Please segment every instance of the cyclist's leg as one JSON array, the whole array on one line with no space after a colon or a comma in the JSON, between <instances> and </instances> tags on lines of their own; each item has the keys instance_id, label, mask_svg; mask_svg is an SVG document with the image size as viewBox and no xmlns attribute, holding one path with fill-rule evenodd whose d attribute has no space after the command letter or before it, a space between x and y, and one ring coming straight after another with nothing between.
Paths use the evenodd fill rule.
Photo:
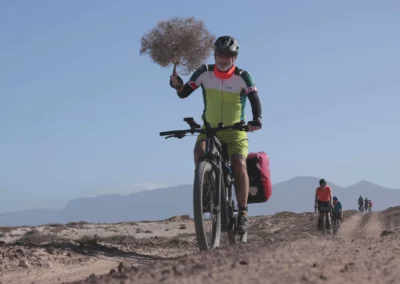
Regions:
<instances>
[{"instance_id":1,"label":"cyclist's leg","mask_svg":"<svg viewBox=\"0 0 400 284\"><path fill-rule=\"evenodd\" d=\"M205 134L201 134L199 135L198 136L195 145L193 153L195 166L197 165L200 158L204 155L205 151L206 143L204 139L206 138Z\"/></svg>"},{"instance_id":2,"label":"cyclist's leg","mask_svg":"<svg viewBox=\"0 0 400 284\"><path fill-rule=\"evenodd\" d=\"M331 220L329 212L327 212L326 215L326 228L327 230L331 230Z\"/></svg>"},{"instance_id":3,"label":"cyclist's leg","mask_svg":"<svg viewBox=\"0 0 400 284\"><path fill-rule=\"evenodd\" d=\"M227 149L229 154L231 158L231 162L234 179L235 191L239 209L238 220L238 228L237 228L239 232L245 232L247 229L247 202L249 190L249 177L248 177L246 160L248 155L248 143L247 136L246 132L240 131L224 131L221 136L221 140L227 144Z\"/></svg>"},{"instance_id":4,"label":"cyclist's leg","mask_svg":"<svg viewBox=\"0 0 400 284\"><path fill-rule=\"evenodd\" d=\"M329 230L331 229L331 221L330 214L329 210L330 204L329 202L324 202L325 211L326 219L326 229Z\"/></svg>"},{"instance_id":5,"label":"cyclist's leg","mask_svg":"<svg viewBox=\"0 0 400 284\"><path fill-rule=\"evenodd\" d=\"M317 227L318 231L321 231L322 229L323 224L322 221L323 223L323 218L324 214L323 209L321 206L322 205L320 201L318 201L317 207L319 214L318 213L318 218Z\"/></svg>"},{"instance_id":6,"label":"cyclist's leg","mask_svg":"<svg viewBox=\"0 0 400 284\"><path fill-rule=\"evenodd\" d=\"M247 208L247 204L249 189L249 179L247 169L246 159L247 155L242 152L231 155L231 162L233 174L234 174L235 188L237 198L238 206L243 208ZM248 144L244 140L241 144Z\"/></svg>"}]
</instances>

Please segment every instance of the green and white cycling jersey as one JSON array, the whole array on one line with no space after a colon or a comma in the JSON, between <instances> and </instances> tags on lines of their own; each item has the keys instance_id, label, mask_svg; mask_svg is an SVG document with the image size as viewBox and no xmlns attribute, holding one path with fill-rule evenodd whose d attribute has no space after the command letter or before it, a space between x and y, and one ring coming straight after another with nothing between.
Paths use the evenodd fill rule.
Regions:
<instances>
[{"instance_id":1,"label":"green and white cycling jersey","mask_svg":"<svg viewBox=\"0 0 400 284\"><path fill-rule=\"evenodd\" d=\"M246 101L249 94L257 94L257 89L254 81L250 73L235 66L234 66L227 72L220 72L214 64L204 64L197 69L192 75L187 83L178 92L179 97L184 98L190 95L190 93L200 87L203 93L204 109L202 117L203 121L207 121L214 127L218 126L218 123L222 122L226 125L230 125L245 120L245 111ZM253 106L253 120L261 118L261 108L257 97L258 108Z\"/></svg>"}]
</instances>

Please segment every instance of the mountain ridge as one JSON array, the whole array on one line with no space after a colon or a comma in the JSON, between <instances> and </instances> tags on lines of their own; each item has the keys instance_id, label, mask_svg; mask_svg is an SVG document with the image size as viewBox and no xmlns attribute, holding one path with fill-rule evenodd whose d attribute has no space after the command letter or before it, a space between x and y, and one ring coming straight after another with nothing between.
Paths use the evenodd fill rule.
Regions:
<instances>
[{"instance_id":1,"label":"mountain ridge","mask_svg":"<svg viewBox=\"0 0 400 284\"><path fill-rule=\"evenodd\" d=\"M96 223L150 220L159 220L178 215L192 215L192 184L183 184L172 187L153 189L125 195L119 194L103 194L92 197L84 197L69 200L63 208L57 209L29 209L12 212L0 213L0 226L14 226L29 225L33 226L50 223L64 223L84 220L92 223ZM319 178L310 176L297 176L285 181L279 182L273 185L271 198L267 203L249 204L249 215L261 215L272 214L282 211L291 211L299 213L313 210L313 203L315 191L318 185ZM353 185L342 187L328 180L328 183L332 189L334 195L338 196L342 203L345 210L357 208L357 200L360 195L369 197L374 203L374 210L383 209L400 204L400 190L388 188L363 180Z\"/></svg>"}]
</instances>

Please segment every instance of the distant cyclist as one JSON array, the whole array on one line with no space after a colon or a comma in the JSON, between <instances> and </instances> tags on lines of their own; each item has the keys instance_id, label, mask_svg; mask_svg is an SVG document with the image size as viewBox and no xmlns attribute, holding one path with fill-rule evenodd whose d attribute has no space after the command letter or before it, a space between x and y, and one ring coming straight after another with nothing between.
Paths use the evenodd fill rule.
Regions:
<instances>
[{"instance_id":1,"label":"distant cyclist","mask_svg":"<svg viewBox=\"0 0 400 284\"><path fill-rule=\"evenodd\" d=\"M361 194L358 200L358 204L360 212L363 206L364 202L364 201L362 196Z\"/></svg>"},{"instance_id":2,"label":"distant cyclist","mask_svg":"<svg viewBox=\"0 0 400 284\"><path fill-rule=\"evenodd\" d=\"M368 202L369 208L370 213L372 209L372 202L369 198Z\"/></svg>"},{"instance_id":3,"label":"distant cyclist","mask_svg":"<svg viewBox=\"0 0 400 284\"><path fill-rule=\"evenodd\" d=\"M369 201L367 197L365 197L364 203L364 207L365 211L367 211L369 207Z\"/></svg>"},{"instance_id":4,"label":"distant cyclist","mask_svg":"<svg viewBox=\"0 0 400 284\"><path fill-rule=\"evenodd\" d=\"M337 218L342 221L343 219L342 205L341 203L335 195L333 198L332 221L333 220L335 220Z\"/></svg>"},{"instance_id":5,"label":"distant cyclist","mask_svg":"<svg viewBox=\"0 0 400 284\"><path fill-rule=\"evenodd\" d=\"M318 207L319 215L317 228L320 232L322 229L323 224L323 220L324 214L326 217L326 228L330 233L331 229L331 223L330 216L329 212L330 212L333 205L332 204L332 192L330 187L329 187L324 179L321 179L319 182L320 186L316 189L315 198L315 207Z\"/></svg>"}]
</instances>

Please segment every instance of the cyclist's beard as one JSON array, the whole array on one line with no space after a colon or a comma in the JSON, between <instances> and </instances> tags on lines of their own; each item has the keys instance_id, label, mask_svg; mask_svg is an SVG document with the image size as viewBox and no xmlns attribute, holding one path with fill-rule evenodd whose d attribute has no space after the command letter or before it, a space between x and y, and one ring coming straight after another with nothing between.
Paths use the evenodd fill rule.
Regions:
<instances>
[{"instance_id":1,"label":"cyclist's beard","mask_svg":"<svg viewBox=\"0 0 400 284\"><path fill-rule=\"evenodd\" d=\"M231 62L223 62L225 63L216 62L216 63L218 70L222 71L220 72L225 72L229 70L233 65L233 63Z\"/></svg>"}]
</instances>

